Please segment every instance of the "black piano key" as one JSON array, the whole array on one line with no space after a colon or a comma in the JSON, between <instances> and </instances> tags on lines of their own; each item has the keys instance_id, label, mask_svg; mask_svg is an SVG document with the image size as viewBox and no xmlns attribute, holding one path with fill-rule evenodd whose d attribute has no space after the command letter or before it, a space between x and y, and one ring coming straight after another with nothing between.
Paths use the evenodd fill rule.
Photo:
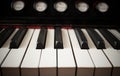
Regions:
<instances>
[{"instance_id":1,"label":"black piano key","mask_svg":"<svg viewBox=\"0 0 120 76\"><path fill-rule=\"evenodd\" d=\"M3 29L5 30L1 31L0 36L0 38L2 38L8 30L9 29Z\"/></svg>"},{"instance_id":2,"label":"black piano key","mask_svg":"<svg viewBox=\"0 0 120 76\"><path fill-rule=\"evenodd\" d=\"M0 47L2 47L5 42L13 32L15 29L13 28L6 28L6 29L1 32L3 33L0 33Z\"/></svg>"},{"instance_id":3,"label":"black piano key","mask_svg":"<svg viewBox=\"0 0 120 76\"><path fill-rule=\"evenodd\" d=\"M2 28L0 28L0 33L2 30Z\"/></svg>"},{"instance_id":4,"label":"black piano key","mask_svg":"<svg viewBox=\"0 0 120 76\"><path fill-rule=\"evenodd\" d=\"M5 29L1 31L0 36L1 38L4 34L5 35L6 32L8 32L9 28L3 28Z\"/></svg>"},{"instance_id":5,"label":"black piano key","mask_svg":"<svg viewBox=\"0 0 120 76\"><path fill-rule=\"evenodd\" d=\"M105 45L104 41L94 29L86 29L89 35L97 48L98 49L105 49Z\"/></svg>"},{"instance_id":6,"label":"black piano key","mask_svg":"<svg viewBox=\"0 0 120 76\"><path fill-rule=\"evenodd\" d=\"M55 30L55 35L54 48L57 49L63 49L63 43L62 36L62 32L60 27L56 27Z\"/></svg>"},{"instance_id":7,"label":"black piano key","mask_svg":"<svg viewBox=\"0 0 120 76\"><path fill-rule=\"evenodd\" d=\"M117 30L120 34L120 29L118 29Z\"/></svg>"},{"instance_id":8,"label":"black piano key","mask_svg":"<svg viewBox=\"0 0 120 76\"><path fill-rule=\"evenodd\" d=\"M35 48L40 49L44 49L45 47L46 39L47 33L47 29L46 28L42 28L39 34L39 36L37 42L37 47Z\"/></svg>"},{"instance_id":9,"label":"black piano key","mask_svg":"<svg viewBox=\"0 0 120 76\"><path fill-rule=\"evenodd\" d=\"M10 44L10 48L18 48L22 41L28 29L26 28L20 28L16 33L12 39L11 40Z\"/></svg>"},{"instance_id":10,"label":"black piano key","mask_svg":"<svg viewBox=\"0 0 120 76\"><path fill-rule=\"evenodd\" d=\"M120 49L120 41L110 32L106 29L99 29L99 30L109 43L111 44L114 49Z\"/></svg>"},{"instance_id":11,"label":"black piano key","mask_svg":"<svg viewBox=\"0 0 120 76\"><path fill-rule=\"evenodd\" d=\"M81 28L76 28L74 29L78 40L79 44L82 50L83 49L89 49L87 40L83 33L80 29Z\"/></svg>"}]
</instances>

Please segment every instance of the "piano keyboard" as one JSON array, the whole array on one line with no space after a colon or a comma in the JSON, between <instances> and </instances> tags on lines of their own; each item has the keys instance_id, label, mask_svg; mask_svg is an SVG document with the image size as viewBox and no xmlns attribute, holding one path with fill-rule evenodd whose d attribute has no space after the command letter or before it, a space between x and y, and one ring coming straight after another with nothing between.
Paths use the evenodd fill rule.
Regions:
<instances>
[{"instance_id":1,"label":"piano keyboard","mask_svg":"<svg viewBox=\"0 0 120 76\"><path fill-rule=\"evenodd\" d=\"M81 28L74 29L70 29L60 28L56 27L55 29L48 28L34 29L29 29L25 28L19 29L12 29L12 30L7 28L5 29L0 28L0 76L120 76L120 32L119 30L111 29L79 29Z\"/></svg>"}]
</instances>

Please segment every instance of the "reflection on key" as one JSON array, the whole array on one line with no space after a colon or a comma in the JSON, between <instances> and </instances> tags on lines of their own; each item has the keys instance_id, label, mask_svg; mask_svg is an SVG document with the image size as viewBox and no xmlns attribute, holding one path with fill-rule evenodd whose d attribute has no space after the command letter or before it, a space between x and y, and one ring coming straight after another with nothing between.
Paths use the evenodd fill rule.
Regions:
<instances>
[{"instance_id":1,"label":"reflection on key","mask_svg":"<svg viewBox=\"0 0 120 76\"><path fill-rule=\"evenodd\" d=\"M97 48L98 49L104 49L105 47L104 41L103 40L99 35L98 33L93 30L95 29L87 29L87 31L89 35L93 41Z\"/></svg>"},{"instance_id":2,"label":"reflection on key","mask_svg":"<svg viewBox=\"0 0 120 76\"><path fill-rule=\"evenodd\" d=\"M119 41L120 39L120 34L117 30L113 29L112 29L107 30L110 31Z\"/></svg>"},{"instance_id":3,"label":"reflection on key","mask_svg":"<svg viewBox=\"0 0 120 76\"><path fill-rule=\"evenodd\" d=\"M89 47L88 48L88 43L83 33L80 29L80 28L77 29L76 27L75 31L77 38L79 42L80 47L82 48L80 49L88 49Z\"/></svg>"},{"instance_id":4,"label":"reflection on key","mask_svg":"<svg viewBox=\"0 0 120 76\"><path fill-rule=\"evenodd\" d=\"M113 48L118 49L120 49L120 41L111 33L106 29L99 29L99 30L106 39L113 47Z\"/></svg>"},{"instance_id":5,"label":"reflection on key","mask_svg":"<svg viewBox=\"0 0 120 76\"><path fill-rule=\"evenodd\" d=\"M15 29L13 28L7 28L1 33L0 34L0 46L1 48L4 43L9 37L13 32Z\"/></svg>"},{"instance_id":6,"label":"reflection on key","mask_svg":"<svg viewBox=\"0 0 120 76\"><path fill-rule=\"evenodd\" d=\"M63 48L63 44L62 35L61 28L60 27L56 27L55 30L55 35L54 48L57 49L62 49Z\"/></svg>"},{"instance_id":7,"label":"reflection on key","mask_svg":"<svg viewBox=\"0 0 120 76\"><path fill-rule=\"evenodd\" d=\"M46 28L42 28L39 34L39 36L37 42L37 49L44 49L45 47L46 38L47 34L47 29Z\"/></svg>"},{"instance_id":8,"label":"reflection on key","mask_svg":"<svg viewBox=\"0 0 120 76\"><path fill-rule=\"evenodd\" d=\"M24 37L27 31L27 29L25 28L21 28L21 30L20 28L12 39L10 44L10 48L18 48Z\"/></svg>"}]
</instances>

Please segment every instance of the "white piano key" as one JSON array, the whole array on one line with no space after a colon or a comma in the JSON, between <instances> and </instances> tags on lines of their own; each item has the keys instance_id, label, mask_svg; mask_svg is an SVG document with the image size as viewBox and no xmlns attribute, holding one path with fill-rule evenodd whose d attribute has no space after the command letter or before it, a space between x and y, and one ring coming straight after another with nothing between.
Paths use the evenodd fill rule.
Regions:
<instances>
[{"instance_id":1,"label":"white piano key","mask_svg":"<svg viewBox=\"0 0 120 76\"><path fill-rule=\"evenodd\" d=\"M30 40L33 32L33 29L29 29L22 42L20 46L20 48L16 49L11 49L11 50L6 58L1 66L2 68L2 75L5 76L20 76L20 71L19 67L21 63L23 57L25 53Z\"/></svg>"},{"instance_id":2,"label":"white piano key","mask_svg":"<svg viewBox=\"0 0 120 76\"><path fill-rule=\"evenodd\" d=\"M1 64L3 60L9 51L10 50L9 47L11 39L15 34L16 33L18 29L16 29L13 33L4 44L0 49L0 64Z\"/></svg>"},{"instance_id":3,"label":"white piano key","mask_svg":"<svg viewBox=\"0 0 120 76\"><path fill-rule=\"evenodd\" d=\"M10 50L9 47L11 39L15 34L16 33L18 29L16 29L8 39L0 49L0 67L3 61L6 57ZM0 71L0 76L1 74L1 69Z\"/></svg>"},{"instance_id":4,"label":"white piano key","mask_svg":"<svg viewBox=\"0 0 120 76\"><path fill-rule=\"evenodd\" d=\"M90 55L91 55L91 57L95 66L95 74L93 75L98 76L111 76L111 73L112 67L110 63L107 58L102 51L103 50L98 50L93 43L86 30L84 29L81 30L84 32L84 33L88 41L88 45L90 45L90 49L88 50Z\"/></svg>"},{"instance_id":5,"label":"white piano key","mask_svg":"<svg viewBox=\"0 0 120 76\"><path fill-rule=\"evenodd\" d=\"M54 29L48 29L46 42L45 47L45 49L49 48L48 49L52 48L53 50L54 46Z\"/></svg>"},{"instance_id":6,"label":"white piano key","mask_svg":"<svg viewBox=\"0 0 120 76\"><path fill-rule=\"evenodd\" d=\"M62 29L62 33L63 43L63 47L66 48L70 48L71 49L70 39L69 38L68 34L67 29Z\"/></svg>"},{"instance_id":7,"label":"white piano key","mask_svg":"<svg viewBox=\"0 0 120 76\"><path fill-rule=\"evenodd\" d=\"M40 62L41 49L36 49L37 41L39 35L40 29L36 29L33 34L32 38L27 51L24 58L22 63L21 66L21 76L39 76L38 70L39 60Z\"/></svg>"},{"instance_id":8,"label":"white piano key","mask_svg":"<svg viewBox=\"0 0 120 76\"><path fill-rule=\"evenodd\" d=\"M29 51L31 48L36 49L37 45L37 40L39 35L40 29L35 29L34 33L33 34L32 38L29 45L30 48L28 48ZM34 36L35 36L35 37L34 38Z\"/></svg>"},{"instance_id":9,"label":"white piano key","mask_svg":"<svg viewBox=\"0 0 120 76\"><path fill-rule=\"evenodd\" d=\"M71 29L69 30L69 34L71 41L72 45L74 54L76 60L77 66L77 74L75 75L80 76L93 76L94 70L94 65L88 52L86 52L88 51L84 49L84 50L80 48L77 38L73 29Z\"/></svg>"},{"instance_id":10,"label":"white piano key","mask_svg":"<svg viewBox=\"0 0 120 76\"><path fill-rule=\"evenodd\" d=\"M110 31L114 36L120 40L120 34L117 30L111 29L107 30Z\"/></svg>"},{"instance_id":11,"label":"white piano key","mask_svg":"<svg viewBox=\"0 0 120 76\"><path fill-rule=\"evenodd\" d=\"M39 63L41 64L39 64L40 72L40 76L56 76L57 72L56 74L56 65L57 67L56 62L56 49L54 49L54 29L48 29L47 38L46 42L45 49L42 49L41 59Z\"/></svg>"},{"instance_id":12,"label":"white piano key","mask_svg":"<svg viewBox=\"0 0 120 76\"><path fill-rule=\"evenodd\" d=\"M42 51L41 58L39 66L40 70L40 76L56 76L56 50L54 49L45 49L43 50Z\"/></svg>"},{"instance_id":13,"label":"white piano key","mask_svg":"<svg viewBox=\"0 0 120 76\"><path fill-rule=\"evenodd\" d=\"M106 49L103 49L104 52L108 58L111 63L113 67L112 74L112 76L119 76L120 74L120 58L119 60L120 56L120 50L118 50L114 49L102 35L98 30L96 30L103 39L105 42Z\"/></svg>"},{"instance_id":14,"label":"white piano key","mask_svg":"<svg viewBox=\"0 0 120 76\"><path fill-rule=\"evenodd\" d=\"M75 76L75 71L76 67L73 55L71 47L69 38L68 33L66 29L62 29L62 31L63 43L64 49L59 49L57 50L58 58L58 63L57 61L58 65L57 63L58 67L58 76Z\"/></svg>"},{"instance_id":15,"label":"white piano key","mask_svg":"<svg viewBox=\"0 0 120 76\"><path fill-rule=\"evenodd\" d=\"M38 66L41 52L41 50L38 50L33 49L29 50L26 50L30 52L27 52L23 62L21 66L21 76L39 76L38 70ZM32 51L31 52L31 50L32 50Z\"/></svg>"}]
</instances>

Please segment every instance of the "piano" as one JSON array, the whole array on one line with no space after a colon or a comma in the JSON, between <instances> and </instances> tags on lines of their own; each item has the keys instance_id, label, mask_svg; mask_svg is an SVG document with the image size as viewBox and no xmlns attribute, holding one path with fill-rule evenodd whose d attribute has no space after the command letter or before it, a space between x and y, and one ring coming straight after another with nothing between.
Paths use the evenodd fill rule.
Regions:
<instances>
[{"instance_id":1,"label":"piano","mask_svg":"<svg viewBox=\"0 0 120 76\"><path fill-rule=\"evenodd\" d=\"M120 76L120 29L119 24L120 26L119 19L120 15L119 8L119 4L118 0L0 0L0 57L0 76Z\"/></svg>"}]
</instances>

